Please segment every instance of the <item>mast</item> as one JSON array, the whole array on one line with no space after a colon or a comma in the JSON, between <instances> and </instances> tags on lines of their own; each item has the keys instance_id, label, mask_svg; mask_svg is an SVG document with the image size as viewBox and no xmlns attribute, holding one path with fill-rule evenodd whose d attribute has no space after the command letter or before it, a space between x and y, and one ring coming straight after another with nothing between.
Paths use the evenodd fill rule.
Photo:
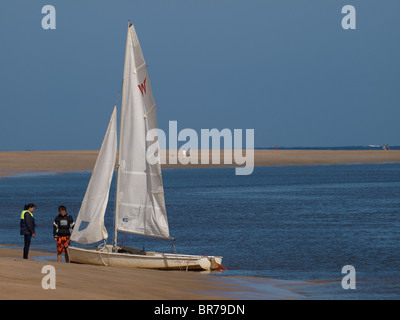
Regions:
<instances>
[{"instance_id":1,"label":"mast","mask_svg":"<svg viewBox=\"0 0 400 320\"><path fill-rule=\"evenodd\" d=\"M114 248L118 247L117 246L118 236L118 230L117 223L119 208L118 202L119 200L118 193L119 195L119 183L118 183L120 176L120 158L118 153L117 164L116 166L117 168L116 194L115 201L115 206L114 227ZM124 64L124 69L122 87L122 91L121 100L123 96L124 98L124 83L126 64L128 52L128 46L129 28L131 25L130 21L128 19L127 33L126 48ZM121 137L123 121L122 122L122 117L121 115L120 122L120 134L119 149L117 150L121 150ZM122 111L123 105L121 102L121 113L120 113L122 116Z\"/></svg>"}]
</instances>

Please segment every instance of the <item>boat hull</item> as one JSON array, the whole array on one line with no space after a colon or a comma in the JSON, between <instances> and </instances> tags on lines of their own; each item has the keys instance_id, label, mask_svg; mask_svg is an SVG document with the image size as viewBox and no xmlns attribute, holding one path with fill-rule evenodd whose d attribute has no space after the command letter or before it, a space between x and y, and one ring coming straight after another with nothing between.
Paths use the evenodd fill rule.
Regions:
<instances>
[{"instance_id":1,"label":"boat hull","mask_svg":"<svg viewBox=\"0 0 400 320\"><path fill-rule=\"evenodd\" d=\"M142 252L139 250L128 248L122 252L113 252L112 246L108 246L100 248L86 249L69 246L68 251L70 262L86 264L112 266L117 266L141 268L152 269L177 270L217 270L221 267L222 257L218 256L183 255L179 254L167 254L156 252ZM136 251L138 254L131 253Z\"/></svg>"}]
</instances>

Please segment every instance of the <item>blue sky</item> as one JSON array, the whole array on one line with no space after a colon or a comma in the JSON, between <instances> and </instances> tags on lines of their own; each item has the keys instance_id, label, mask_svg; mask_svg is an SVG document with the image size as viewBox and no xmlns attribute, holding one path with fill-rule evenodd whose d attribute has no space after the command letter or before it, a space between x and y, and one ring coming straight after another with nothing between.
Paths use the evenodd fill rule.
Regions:
<instances>
[{"instance_id":1,"label":"blue sky","mask_svg":"<svg viewBox=\"0 0 400 320\"><path fill-rule=\"evenodd\" d=\"M178 120L178 131L185 128L202 129L255 129L255 147L278 146L343 146L377 144L400 145L400 2L396 0L375 1L303 0L213 0L153 0L141 1L127 0L109 1L45 0L2 0L0 4L0 91L1 95L0 150L75 150L96 149L100 147L122 80L127 21L131 20L135 25L147 64L156 105L159 127L167 132L169 120ZM45 30L41 28L42 7L49 4L56 8L56 30ZM343 6L349 4L356 8L356 30L344 30L341 25Z\"/></svg>"}]
</instances>

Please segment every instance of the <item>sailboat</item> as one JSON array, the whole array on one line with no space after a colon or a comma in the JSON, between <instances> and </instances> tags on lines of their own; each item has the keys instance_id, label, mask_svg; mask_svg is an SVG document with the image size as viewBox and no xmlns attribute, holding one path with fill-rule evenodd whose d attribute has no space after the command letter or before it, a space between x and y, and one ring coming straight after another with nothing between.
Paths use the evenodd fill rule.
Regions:
<instances>
[{"instance_id":1,"label":"sailboat","mask_svg":"<svg viewBox=\"0 0 400 320\"><path fill-rule=\"evenodd\" d=\"M172 253L164 253L142 250L118 245L118 233L125 233L175 241L170 235L165 203L160 161L149 161L145 151L151 146L159 151L158 140L149 142L145 138L149 131L157 128L156 110L146 65L134 26L129 21L127 36L122 91L119 150L117 155L117 106L115 106L94 168L71 236L71 242L90 244L103 241L101 246L90 248L69 245L68 250L70 262L99 265L120 266L155 269L206 270L225 269L221 266L222 256L191 255ZM116 197L114 229L114 244L106 244L108 233L105 227L104 219L108 202L111 183L115 169L117 169Z\"/></svg>"}]
</instances>

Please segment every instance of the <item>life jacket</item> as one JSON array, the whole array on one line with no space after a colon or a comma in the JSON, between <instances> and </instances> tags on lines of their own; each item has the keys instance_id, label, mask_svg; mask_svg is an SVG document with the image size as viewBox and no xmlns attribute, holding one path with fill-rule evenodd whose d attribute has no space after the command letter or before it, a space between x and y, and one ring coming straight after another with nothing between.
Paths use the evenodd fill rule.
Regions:
<instances>
[{"instance_id":1,"label":"life jacket","mask_svg":"<svg viewBox=\"0 0 400 320\"><path fill-rule=\"evenodd\" d=\"M20 222L21 232L24 232L22 231L27 230L27 226L25 220L25 214L28 213L31 215L33 223L33 225L35 224L34 221L34 217L32 213L28 210L23 210L21 214Z\"/></svg>"},{"instance_id":2,"label":"life jacket","mask_svg":"<svg viewBox=\"0 0 400 320\"><path fill-rule=\"evenodd\" d=\"M74 226L73 218L67 214L63 216L60 213L55 219L53 223L53 233L54 237L59 236L59 237L66 236L71 236L71 230Z\"/></svg>"},{"instance_id":3,"label":"life jacket","mask_svg":"<svg viewBox=\"0 0 400 320\"><path fill-rule=\"evenodd\" d=\"M24 220L25 216L25 213L29 212L33 219L34 217L31 211L27 210L23 210L21 214L21 220Z\"/></svg>"}]
</instances>

